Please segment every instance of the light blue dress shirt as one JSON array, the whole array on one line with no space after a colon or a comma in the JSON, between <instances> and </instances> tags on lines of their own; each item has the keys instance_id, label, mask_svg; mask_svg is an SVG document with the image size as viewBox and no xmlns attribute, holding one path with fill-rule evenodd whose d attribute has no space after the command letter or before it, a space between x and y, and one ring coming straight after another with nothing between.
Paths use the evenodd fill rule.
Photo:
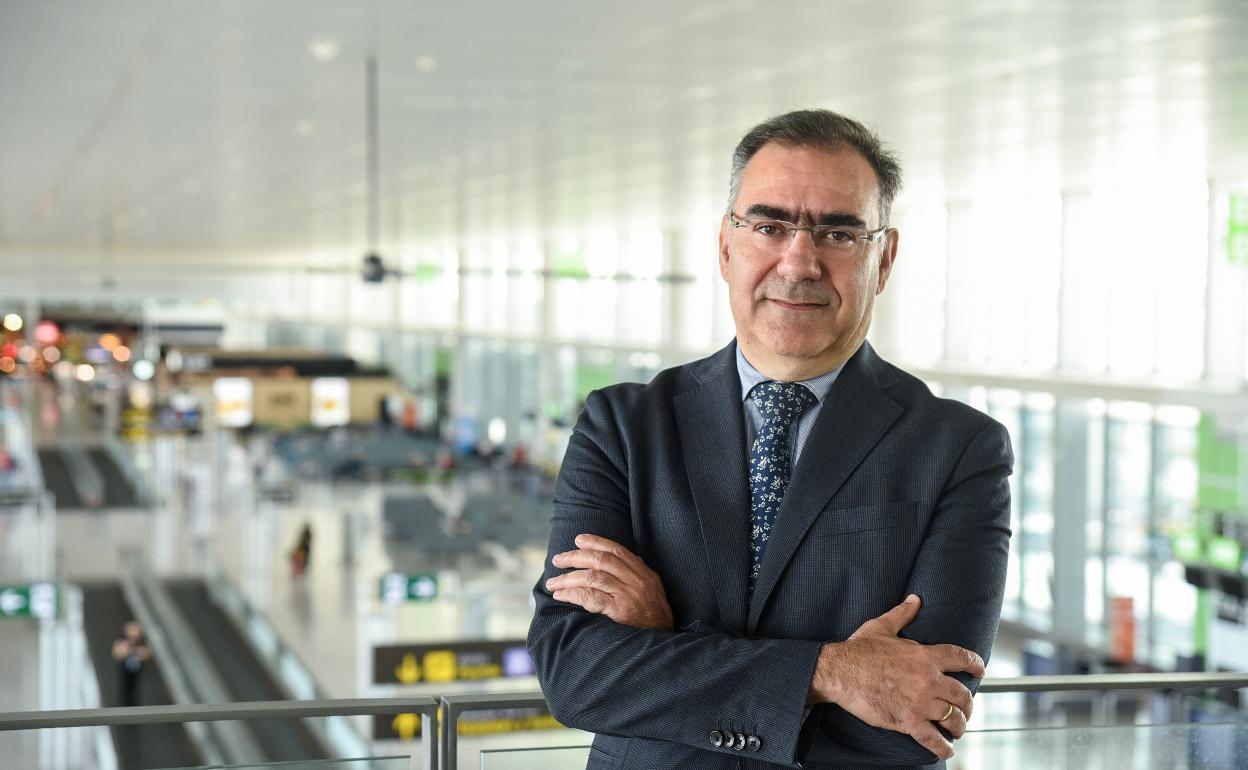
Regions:
<instances>
[{"instance_id":1,"label":"light blue dress shirt","mask_svg":"<svg viewBox=\"0 0 1248 770\"><path fill-rule=\"evenodd\" d=\"M790 434L791 466L795 470L802 449L821 410L827 395L843 368L843 364L836 369L808 380L798 382L808 388L816 398L816 404L809 408L800 418L797 431ZM754 386L769 379L748 362L738 345L736 349L736 362L742 390L742 397L745 414L746 440L746 453L752 446L762 421L762 417L757 405L748 395Z\"/></svg>"}]
</instances>

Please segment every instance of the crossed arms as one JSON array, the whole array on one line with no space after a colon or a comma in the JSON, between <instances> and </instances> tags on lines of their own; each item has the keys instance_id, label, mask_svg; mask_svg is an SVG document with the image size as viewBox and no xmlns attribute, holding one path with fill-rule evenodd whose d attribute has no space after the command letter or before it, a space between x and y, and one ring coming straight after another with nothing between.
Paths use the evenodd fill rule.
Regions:
<instances>
[{"instance_id":1,"label":"crossed arms","mask_svg":"<svg viewBox=\"0 0 1248 770\"><path fill-rule=\"evenodd\" d=\"M1008 542L1009 497L1006 482L1012 460L1004 428L988 422L966 447L938 500L909 580L909 590L919 596L862 625L849 639L837 642L773 638L743 638L730 632L674 630L672 611L659 576L635 553L624 457L605 402L592 396L570 443L556 494L548 567L535 591L537 609L528 640L551 710L562 723L596 732L669 741L707 749L707 732L720 718L763 727L764 741L756 759L790 765L798 759L798 738L808 707L829 703L878 730L866 755L861 745L816 746L819 761L925 763L953 755L949 738L960 737L973 710L972 694L995 636ZM959 631L949 629L952 614Z\"/></svg>"}]
</instances>

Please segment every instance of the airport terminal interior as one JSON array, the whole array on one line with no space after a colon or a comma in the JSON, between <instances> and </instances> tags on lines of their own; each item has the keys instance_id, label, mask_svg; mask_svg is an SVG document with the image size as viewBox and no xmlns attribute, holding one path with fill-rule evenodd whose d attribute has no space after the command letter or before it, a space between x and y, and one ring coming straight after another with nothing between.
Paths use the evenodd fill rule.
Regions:
<instances>
[{"instance_id":1,"label":"airport terminal interior","mask_svg":"<svg viewBox=\"0 0 1248 770\"><path fill-rule=\"evenodd\" d=\"M730 345L736 332L718 254L733 147L753 125L788 110L823 107L865 122L900 156L905 180L887 223L899 233L898 257L867 337L877 355L1005 425L1014 449L1009 550L1000 627L971 721L949 768L1248 768L1248 4L1241 0L876 2L508 2L80 0L0 0L0 766L8 770L135 770L213 766L351 770L585 768L594 734L562 726L544 702L526 640L546 559L557 477L589 394L618 382L643 382ZM416 708L249 714L247 703L397 698L432 705ZM21 720L73 708L95 717L33 728ZM174 714L225 703L226 719ZM105 716L133 706L156 707L129 722ZM1060 676L1109 677L1081 688Z\"/></svg>"}]
</instances>

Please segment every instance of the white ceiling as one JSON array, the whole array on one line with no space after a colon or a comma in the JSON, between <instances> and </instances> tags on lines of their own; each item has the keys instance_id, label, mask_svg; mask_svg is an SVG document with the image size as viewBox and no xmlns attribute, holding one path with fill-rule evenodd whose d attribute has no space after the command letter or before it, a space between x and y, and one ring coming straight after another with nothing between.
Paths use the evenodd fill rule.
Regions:
<instances>
[{"instance_id":1,"label":"white ceiling","mask_svg":"<svg viewBox=\"0 0 1248 770\"><path fill-rule=\"evenodd\" d=\"M673 225L713 215L726 189L727 155L744 129L772 113L800 106L830 106L874 124L903 153L909 194L959 195L1004 172L1076 185L1118 166L1181 165L1219 179L1248 181L1248 1L1119 2L1026 0L875 2L584 2L548 0L439 3L321 0L79 0L0 0L0 262L11 270L104 269L177 273L358 260L365 243L364 59L374 49L381 69L382 242L392 250L424 239L552 232L604 223ZM337 58L321 63L308 50L318 38L338 44Z\"/></svg>"}]
</instances>

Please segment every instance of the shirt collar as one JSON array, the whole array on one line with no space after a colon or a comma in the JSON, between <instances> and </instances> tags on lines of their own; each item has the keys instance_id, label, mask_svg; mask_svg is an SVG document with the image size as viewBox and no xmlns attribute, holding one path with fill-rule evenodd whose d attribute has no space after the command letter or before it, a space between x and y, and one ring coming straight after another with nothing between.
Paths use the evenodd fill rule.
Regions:
<instances>
[{"instance_id":1,"label":"shirt collar","mask_svg":"<svg viewBox=\"0 0 1248 770\"><path fill-rule=\"evenodd\" d=\"M739 345L736 345L736 363L741 385L743 402L749 397L749 393L757 384L768 381L767 377L757 370L744 356ZM811 391L821 405L843 368L844 364L831 371L810 379L798 381Z\"/></svg>"}]
</instances>

